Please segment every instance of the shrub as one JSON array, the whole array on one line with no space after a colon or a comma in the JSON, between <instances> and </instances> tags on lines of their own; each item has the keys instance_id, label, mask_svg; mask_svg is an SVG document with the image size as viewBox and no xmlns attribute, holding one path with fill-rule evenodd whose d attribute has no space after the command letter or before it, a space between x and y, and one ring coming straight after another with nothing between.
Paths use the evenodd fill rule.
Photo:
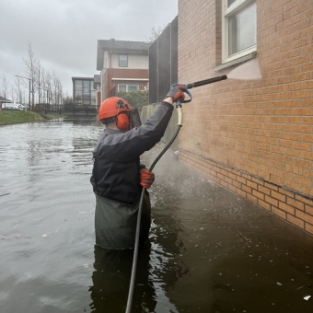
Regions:
<instances>
[{"instance_id":1,"label":"shrub","mask_svg":"<svg viewBox=\"0 0 313 313\"><path fill-rule=\"evenodd\" d=\"M133 108L137 108L139 112L140 111L142 110L142 107L149 104L149 95L148 90L138 90L140 91L122 92L117 92L116 96L120 97L126 100L132 107Z\"/></svg>"}]
</instances>

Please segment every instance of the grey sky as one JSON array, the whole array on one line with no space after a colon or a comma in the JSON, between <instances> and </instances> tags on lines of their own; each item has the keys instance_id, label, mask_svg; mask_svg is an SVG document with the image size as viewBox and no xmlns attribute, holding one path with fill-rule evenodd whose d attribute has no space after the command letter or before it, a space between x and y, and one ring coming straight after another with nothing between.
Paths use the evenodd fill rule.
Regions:
<instances>
[{"instance_id":1,"label":"grey sky","mask_svg":"<svg viewBox=\"0 0 313 313\"><path fill-rule=\"evenodd\" d=\"M150 38L152 28L164 27L174 19L177 14L178 0L48 0L0 0L0 84L3 73L5 75L10 86L14 83L14 75L27 76L26 68L23 58L27 59L28 55L27 50L30 42L35 55L46 72L55 73L62 83L63 88L71 97L72 93L72 76L85 76L90 77L98 73L96 69L96 56L97 40L114 38L117 40L146 41Z\"/></svg>"}]
</instances>

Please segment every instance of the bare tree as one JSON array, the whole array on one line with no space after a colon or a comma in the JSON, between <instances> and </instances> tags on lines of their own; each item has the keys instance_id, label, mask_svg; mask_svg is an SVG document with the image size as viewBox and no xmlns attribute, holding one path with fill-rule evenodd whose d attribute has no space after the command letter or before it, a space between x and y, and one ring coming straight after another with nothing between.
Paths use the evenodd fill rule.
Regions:
<instances>
[{"instance_id":1,"label":"bare tree","mask_svg":"<svg viewBox=\"0 0 313 313\"><path fill-rule=\"evenodd\" d=\"M42 90L44 94L43 98L43 102L48 103L49 94L48 83L48 76L44 69L42 67L41 70L41 76L40 74L41 80L41 90Z\"/></svg>"},{"instance_id":2,"label":"bare tree","mask_svg":"<svg viewBox=\"0 0 313 313\"><path fill-rule=\"evenodd\" d=\"M28 76L31 82L32 100L32 109L34 109L35 96L34 95L35 89L37 94L36 100L40 103L45 102L45 98L48 103L62 104L63 99L62 96L62 86L61 82L54 72L52 77L48 72L46 73L42 67L40 62L35 56L34 52L30 42L28 45L28 55L27 59L23 59L25 64L26 64Z\"/></svg>"},{"instance_id":3,"label":"bare tree","mask_svg":"<svg viewBox=\"0 0 313 313\"><path fill-rule=\"evenodd\" d=\"M72 97L70 96L69 96L68 92L65 92L63 96L63 103L66 104L70 104L74 103L74 101Z\"/></svg>"},{"instance_id":4,"label":"bare tree","mask_svg":"<svg viewBox=\"0 0 313 313\"><path fill-rule=\"evenodd\" d=\"M34 94L38 81L37 83L38 66L38 62L32 49L31 43L29 43L28 46L28 57L27 59L23 59L25 64L26 64L28 77L31 79L32 105L32 111L34 108Z\"/></svg>"},{"instance_id":5,"label":"bare tree","mask_svg":"<svg viewBox=\"0 0 313 313\"><path fill-rule=\"evenodd\" d=\"M21 79L20 77L16 77L15 84L15 90L14 88L16 101L18 103L25 103L24 100L25 100L23 96L24 94L25 96L25 91L23 94L23 90L22 86L24 81L23 80L21 84Z\"/></svg>"},{"instance_id":6,"label":"bare tree","mask_svg":"<svg viewBox=\"0 0 313 313\"><path fill-rule=\"evenodd\" d=\"M153 43L163 31L164 30L166 26L160 26L156 27L152 27L150 31L150 35L148 39L149 43Z\"/></svg>"},{"instance_id":7,"label":"bare tree","mask_svg":"<svg viewBox=\"0 0 313 313\"><path fill-rule=\"evenodd\" d=\"M50 103L51 103L52 89L52 82L51 75L48 71L45 76L45 82L47 93L47 102Z\"/></svg>"},{"instance_id":8,"label":"bare tree","mask_svg":"<svg viewBox=\"0 0 313 313\"><path fill-rule=\"evenodd\" d=\"M36 75L37 83L36 81L37 93L37 99L38 103L42 103L42 101L44 93L42 83L42 78L41 76L42 74L40 61L38 59L37 64L37 66L36 71L37 71Z\"/></svg>"},{"instance_id":9,"label":"bare tree","mask_svg":"<svg viewBox=\"0 0 313 313\"><path fill-rule=\"evenodd\" d=\"M58 105L62 104L62 85L59 79L56 75L57 74L53 73L53 87L54 99L54 103Z\"/></svg>"},{"instance_id":10,"label":"bare tree","mask_svg":"<svg viewBox=\"0 0 313 313\"><path fill-rule=\"evenodd\" d=\"M15 92L14 87L12 84L10 92L12 101L15 102Z\"/></svg>"}]
</instances>

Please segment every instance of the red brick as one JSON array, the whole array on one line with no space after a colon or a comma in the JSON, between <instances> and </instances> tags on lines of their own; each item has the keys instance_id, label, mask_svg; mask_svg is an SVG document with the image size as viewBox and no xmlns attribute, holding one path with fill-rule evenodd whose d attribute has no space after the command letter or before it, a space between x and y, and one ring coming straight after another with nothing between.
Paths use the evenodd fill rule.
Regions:
<instances>
[{"instance_id":1,"label":"red brick","mask_svg":"<svg viewBox=\"0 0 313 313\"><path fill-rule=\"evenodd\" d=\"M255 190L252 190L252 194L256 197L262 200L264 200L264 194Z\"/></svg>"},{"instance_id":2,"label":"red brick","mask_svg":"<svg viewBox=\"0 0 313 313\"><path fill-rule=\"evenodd\" d=\"M287 215L287 220L293 224L303 229L305 225L304 221L300 219L295 217L295 216L288 214Z\"/></svg>"},{"instance_id":3,"label":"red brick","mask_svg":"<svg viewBox=\"0 0 313 313\"><path fill-rule=\"evenodd\" d=\"M271 197L272 197L281 201L284 202L286 201L286 196L277 192L273 191L271 191Z\"/></svg>"},{"instance_id":4,"label":"red brick","mask_svg":"<svg viewBox=\"0 0 313 313\"><path fill-rule=\"evenodd\" d=\"M258 190L264 194L270 195L270 191L271 193L270 189L267 188L263 186L258 186Z\"/></svg>"},{"instance_id":5,"label":"red brick","mask_svg":"<svg viewBox=\"0 0 313 313\"><path fill-rule=\"evenodd\" d=\"M273 198L266 195L265 196L265 201L272 205L276 207L278 207L278 200L274 199Z\"/></svg>"},{"instance_id":6,"label":"red brick","mask_svg":"<svg viewBox=\"0 0 313 313\"><path fill-rule=\"evenodd\" d=\"M278 187L272 184L265 182L265 184L264 185L270 189L277 191L278 189Z\"/></svg>"},{"instance_id":7,"label":"red brick","mask_svg":"<svg viewBox=\"0 0 313 313\"><path fill-rule=\"evenodd\" d=\"M268 210L269 212L271 209L271 205L269 203L265 202L260 199L258 199L258 204L262 207Z\"/></svg>"},{"instance_id":8,"label":"red brick","mask_svg":"<svg viewBox=\"0 0 313 313\"><path fill-rule=\"evenodd\" d=\"M295 215L295 208L283 202L279 202L279 209L280 209L292 215Z\"/></svg>"},{"instance_id":9,"label":"red brick","mask_svg":"<svg viewBox=\"0 0 313 313\"><path fill-rule=\"evenodd\" d=\"M308 223L305 223L305 230L310 233L313 234L313 225Z\"/></svg>"},{"instance_id":10,"label":"red brick","mask_svg":"<svg viewBox=\"0 0 313 313\"><path fill-rule=\"evenodd\" d=\"M313 225L313 216L297 210L296 212L296 216L301 219L310 224Z\"/></svg>"},{"instance_id":11,"label":"red brick","mask_svg":"<svg viewBox=\"0 0 313 313\"><path fill-rule=\"evenodd\" d=\"M292 206L297 209L301 209L300 210L304 211L304 204L301 202L297 200L287 197L287 204L291 205Z\"/></svg>"},{"instance_id":12,"label":"red brick","mask_svg":"<svg viewBox=\"0 0 313 313\"><path fill-rule=\"evenodd\" d=\"M306 204L305 207L305 212L313 216L313 206L311 206Z\"/></svg>"},{"instance_id":13,"label":"red brick","mask_svg":"<svg viewBox=\"0 0 313 313\"><path fill-rule=\"evenodd\" d=\"M283 211L275 208L276 207L272 207L272 212L277 215L284 219L286 219L286 212Z\"/></svg>"}]
</instances>

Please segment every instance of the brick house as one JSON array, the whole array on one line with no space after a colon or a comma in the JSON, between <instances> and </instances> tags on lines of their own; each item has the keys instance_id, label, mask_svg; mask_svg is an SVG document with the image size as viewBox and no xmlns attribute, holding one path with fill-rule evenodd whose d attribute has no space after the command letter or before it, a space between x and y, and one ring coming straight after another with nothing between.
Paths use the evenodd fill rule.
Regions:
<instances>
[{"instance_id":1,"label":"brick house","mask_svg":"<svg viewBox=\"0 0 313 313\"><path fill-rule=\"evenodd\" d=\"M211 180L244 197L313 235L313 79L313 2L309 0L183 0L178 0L178 82L189 83L228 73L241 63L254 58L258 60L263 77L261 81L238 80L226 80L222 82L191 89L194 99L183 106L184 123L178 139L179 157L181 161Z\"/></svg>"},{"instance_id":2,"label":"brick house","mask_svg":"<svg viewBox=\"0 0 313 313\"><path fill-rule=\"evenodd\" d=\"M149 43L136 41L124 41L111 39L109 40L98 40L97 57L97 70L100 71L101 81L101 103L106 97L113 96L119 91L124 91L143 90L148 89L148 79L149 75L148 66L148 53Z\"/></svg>"}]
</instances>

